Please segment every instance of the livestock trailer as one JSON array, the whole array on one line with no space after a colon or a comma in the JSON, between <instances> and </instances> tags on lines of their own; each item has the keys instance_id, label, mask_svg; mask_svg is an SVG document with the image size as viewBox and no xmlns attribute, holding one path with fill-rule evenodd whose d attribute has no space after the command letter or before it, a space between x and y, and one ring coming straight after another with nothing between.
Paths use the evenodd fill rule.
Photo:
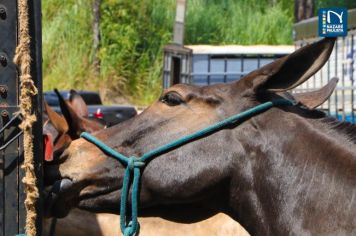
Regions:
<instances>
[{"instance_id":1,"label":"livestock trailer","mask_svg":"<svg viewBox=\"0 0 356 236\"><path fill-rule=\"evenodd\" d=\"M172 44L165 47L164 52L163 87L166 88L178 83L189 83L199 85L205 85L230 82L239 79L243 76L252 71L279 58L289 54L294 51L294 46L288 45L281 46L259 45L250 46L234 45L219 46L205 45L195 45L181 46Z\"/></svg>"},{"instance_id":2,"label":"livestock trailer","mask_svg":"<svg viewBox=\"0 0 356 236\"><path fill-rule=\"evenodd\" d=\"M356 9L348 10L348 33L346 37L339 37L336 42L332 53L328 61L324 67L309 80L297 88L295 92L300 92L311 91L319 88L326 84L332 77L339 77L339 82L336 89L328 101L321 106L321 108L330 114L339 118L340 119L356 122L356 104L355 100L356 96L356 81L355 83L356 75L355 66L356 52L355 54L356 46ZM314 17L309 19L299 22L294 25L294 37L296 49L316 41L320 39L318 35L318 17Z\"/></svg>"}]
</instances>

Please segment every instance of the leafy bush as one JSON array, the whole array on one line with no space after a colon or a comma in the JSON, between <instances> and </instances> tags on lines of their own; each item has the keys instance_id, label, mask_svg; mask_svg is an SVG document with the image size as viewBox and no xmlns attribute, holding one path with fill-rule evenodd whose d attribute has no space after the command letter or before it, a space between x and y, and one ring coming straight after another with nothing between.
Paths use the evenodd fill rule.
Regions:
<instances>
[{"instance_id":1,"label":"leafy bush","mask_svg":"<svg viewBox=\"0 0 356 236\"><path fill-rule=\"evenodd\" d=\"M87 86L94 89L96 85L91 82L95 80L92 72L90 55L92 46L91 21L92 16L90 11L91 5L89 1L85 0L69 0L63 5L63 1L55 0L42 0L43 16L43 62L44 84L44 89L62 88L83 88Z\"/></svg>"}]
</instances>

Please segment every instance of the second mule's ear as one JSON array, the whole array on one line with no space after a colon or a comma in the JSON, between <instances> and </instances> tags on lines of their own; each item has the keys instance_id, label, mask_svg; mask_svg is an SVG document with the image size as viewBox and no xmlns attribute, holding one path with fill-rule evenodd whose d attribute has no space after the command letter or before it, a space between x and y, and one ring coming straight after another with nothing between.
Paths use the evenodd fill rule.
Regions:
<instances>
[{"instance_id":1,"label":"second mule's ear","mask_svg":"<svg viewBox=\"0 0 356 236\"><path fill-rule=\"evenodd\" d=\"M301 48L289 55L279 59L256 70L245 76L242 80L248 87L252 87L254 91L264 90L275 91L275 92L293 89L307 80L319 70L325 63L328 59L334 46L335 38L326 38Z\"/></svg>"},{"instance_id":2,"label":"second mule's ear","mask_svg":"<svg viewBox=\"0 0 356 236\"><path fill-rule=\"evenodd\" d=\"M81 117L79 117L75 111L71 106L70 104L66 102L57 89L54 90L57 95L59 100L59 104L63 115L68 124L69 128L67 133L69 134L71 138L76 139L80 137L80 133L84 131L83 127L82 126Z\"/></svg>"},{"instance_id":3,"label":"second mule's ear","mask_svg":"<svg viewBox=\"0 0 356 236\"><path fill-rule=\"evenodd\" d=\"M86 104L82 97L74 90L72 88L70 91L69 102L72 107L78 115L82 117L86 117L90 114L88 114L88 109Z\"/></svg>"},{"instance_id":4,"label":"second mule's ear","mask_svg":"<svg viewBox=\"0 0 356 236\"><path fill-rule=\"evenodd\" d=\"M66 121L62 116L57 113L50 107L46 101L44 101L45 110L49 119L56 130L61 134L66 133L68 130L68 125Z\"/></svg>"}]
</instances>

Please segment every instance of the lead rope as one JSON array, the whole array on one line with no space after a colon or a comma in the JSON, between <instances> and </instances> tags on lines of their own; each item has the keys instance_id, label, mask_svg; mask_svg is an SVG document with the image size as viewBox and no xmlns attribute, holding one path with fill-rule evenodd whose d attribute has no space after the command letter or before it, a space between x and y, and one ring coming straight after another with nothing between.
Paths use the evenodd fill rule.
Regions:
<instances>
[{"instance_id":1,"label":"lead rope","mask_svg":"<svg viewBox=\"0 0 356 236\"><path fill-rule=\"evenodd\" d=\"M33 142L32 129L32 124L36 121L36 117L33 113L32 102L33 97L38 93L37 89L35 86L30 73L31 66L30 43L29 27L28 4L28 0L18 0L18 18L19 22L18 26L19 30L19 43L16 49L16 53L14 58L14 62L19 69L20 89L20 96L19 100L20 104L20 113L22 114L23 120L20 126L24 134L24 162L21 168L25 171L25 175L21 181L24 183L26 196L25 203L26 213L26 222L25 231L28 236L34 236L37 234L36 229L36 219L37 215L35 206L36 202L39 197L39 192L36 183L36 178L34 164Z\"/></svg>"},{"instance_id":2,"label":"lead rope","mask_svg":"<svg viewBox=\"0 0 356 236\"><path fill-rule=\"evenodd\" d=\"M271 101L264 103L211 125L194 133L185 136L145 153L139 158L132 156L133 157L128 157L116 151L105 144L89 133L82 132L81 137L92 143L102 150L106 154L118 160L126 166L124 176L121 194L120 209L120 225L121 231L124 236L131 236L139 234L139 224L137 218L139 190L139 185L141 174L141 168L145 166L146 162L153 158L193 141L211 134L218 131L227 126L235 124L269 109L274 106L280 106L282 105L291 106L296 104L286 99L279 99L277 100ZM131 220L129 221L126 214L127 204L127 200L129 192L132 173L133 175L131 198Z\"/></svg>"}]
</instances>

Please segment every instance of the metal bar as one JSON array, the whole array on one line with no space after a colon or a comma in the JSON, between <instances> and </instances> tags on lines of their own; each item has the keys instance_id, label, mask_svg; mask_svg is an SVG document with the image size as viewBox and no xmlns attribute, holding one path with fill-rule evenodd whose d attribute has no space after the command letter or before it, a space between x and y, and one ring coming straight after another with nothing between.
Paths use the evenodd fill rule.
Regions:
<instances>
[{"instance_id":1,"label":"metal bar","mask_svg":"<svg viewBox=\"0 0 356 236\"><path fill-rule=\"evenodd\" d=\"M241 55L241 73L244 73L244 57L245 56ZM243 76L239 76L241 77L237 79L239 79Z\"/></svg>"},{"instance_id":2,"label":"metal bar","mask_svg":"<svg viewBox=\"0 0 356 236\"><path fill-rule=\"evenodd\" d=\"M327 62L327 81L329 82L331 78L330 77L330 58ZM330 115L331 103L331 99L332 95L328 100L328 115ZM332 93L335 95L335 92Z\"/></svg>"},{"instance_id":3,"label":"metal bar","mask_svg":"<svg viewBox=\"0 0 356 236\"><path fill-rule=\"evenodd\" d=\"M227 59L225 56L224 61L224 83L228 82L227 81L227 74L226 76L227 70Z\"/></svg>"},{"instance_id":4,"label":"metal bar","mask_svg":"<svg viewBox=\"0 0 356 236\"><path fill-rule=\"evenodd\" d=\"M4 164L5 158L5 154L2 150L0 153L1 157L0 162L0 185L0 210L1 208L0 215L0 235L3 236L5 235L5 226L4 228L5 220L5 211L4 213L5 205L5 185L4 170L5 162ZM4 141L4 135L0 134L0 139L3 143ZM1 118L1 122L3 122L2 120Z\"/></svg>"},{"instance_id":5,"label":"metal bar","mask_svg":"<svg viewBox=\"0 0 356 236\"><path fill-rule=\"evenodd\" d=\"M346 51L345 44L345 39L343 36L342 40L341 57L341 80L343 88L345 86L344 69L344 60L346 59L345 56L345 49ZM341 96L342 100L341 104L342 114L342 119L344 120L346 119L345 106L345 90L341 90Z\"/></svg>"},{"instance_id":6,"label":"metal bar","mask_svg":"<svg viewBox=\"0 0 356 236\"><path fill-rule=\"evenodd\" d=\"M192 70L194 70L193 65L193 53L191 49L188 54L189 55L188 58L188 62L187 60L189 70L188 73L190 83L193 83L193 78L191 74L191 73L195 72Z\"/></svg>"},{"instance_id":7,"label":"metal bar","mask_svg":"<svg viewBox=\"0 0 356 236\"><path fill-rule=\"evenodd\" d=\"M211 77L210 79L211 65L211 56L209 53L208 58L208 68L206 69L208 69L207 84L210 85L210 84L211 80L210 82Z\"/></svg>"},{"instance_id":8,"label":"metal bar","mask_svg":"<svg viewBox=\"0 0 356 236\"><path fill-rule=\"evenodd\" d=\"M351 120L354 122L356 122L355 118L354 103L354 92L355 88L353 87L354 85L354 77L353 79L354 67L355 63L354 62L354 35L351 35L351 50L350 54L351 58L350 69L350 77L352 89L350 89L351 91Z\"/></svg>"},{"instance_id":9,"label":"metal bar","mask_svg":"<svg viewBox=\"0 0 356 236\"><path fill-rule=\"evenodd\" d=\"M2 146L0 147L0 151L3 151L5 149L17 139L23 134L23 131L18 132L14 137L13 137Z\"/></svg>"},{"instance_id":10,"label":"metal bar","mask_svg":"<svg viewBox=\"0 0 356 236\"><path fill-rule=\"evenodd\" d=\"M4 132L5 128L6 129L11 125L13 125L14 121L15 121L22 116L20 115L22 114L18 113L8 121L0 130L0 134Z\"/></svg>"},{"instance_id":11,"label":"metal bar","mask_svg":"<svg viewBox=\"0 0 356 236\"><path fill-rule=\"evenodd\" d=\"M310 81L306 81L306 88L308 92L310 88L309 89ZM302 47L303 47L309 44L309 42L306 42L304 46L303 44Z\"/></svg>"},{"instance_id":12,"label":"metal bar","mask_svg":"<svg viewBox=\"0 0 356 236\"><path fill-rule=\"evenodd\" d=\"M335 53L335 75L333 76L338 77L338 72L337 68L338 62L338 41L336 41L335 44L335 49L334 47ZM335 114L337 118L338 116L338 93L336 92L338 92L336 89L335 94Z\"/></svg>"},{"instance_id":13,"label":"metal bar","mask_svg":"<svg viewBox=\"0 0 356 236\"><path fill-rule=\"evenodd\" d=\"M18 141L14 142L10 142L16 140L11 137L12 133L16 131L18 128L15 124L8 129L4 131L4 138L5 140L10 138L10 141L6 143L7 148L3 150L5 154L4 165L4 172L5 180L4 184L5 190L5 209L4 207L5 215L5 235L14 235L18 234L18 219L19 215L18 206L18 186L20 181L18 174L20 168L18 148L19 144ZM2 117L5 122L10 118L8 117ZM18 134L14 136L17 138Z\"/></svg>"},{"instance_id":14,"label":"metal bar","mask_svg":"<svg viewBox=\"0 0 356 236\"><path fill-rule=\"evenodd\" d=\"M191 72L190 67L189 61L190 57L189 53L188 55L187 53L185 62L186 66L185 64L186 69L185 74L187 75L185 75L187 79L187 83L190 84L192 83L190 75Z\"/></svg>"},{"instance_id":15,"label":"metal bar","mask_svg":"<svg viewBox=\"0 0 356 236\"><path fill-rule=\"evenodd\" d=\"M324 83L324 76L325 78L324 74L324 70L325 66L324 68L325 64L320 70L320 77L319 86L318 86L319 88L323 87ZM324 108L325 106L324 102L323 104L321 104L320 108Z\"/></svg>"},{"instance_id":16,"label":"metal bar","mask_svg":"<svg viewBox=\"0 0 356 236\"><path fill-rule=\"evenodd\" d=\"M26 215L24 214L26 211L25 207L23 203L25 198L26 198L25 192L23 184L19 184L18 187L18 192L19 194L18 199L19 203L18 208L19 215L18 224L18 232L25 232L26 218L25 220ZM24 147L23 145L19 145L19 163L22 163L24 159L23 152L24 154ZM20 169L18 171L19 181L20 183L24 176L24 172ZM20 136L19 140L19 144L22 144L23 142L23 136Z\"/></svg>"}]
</instances>

